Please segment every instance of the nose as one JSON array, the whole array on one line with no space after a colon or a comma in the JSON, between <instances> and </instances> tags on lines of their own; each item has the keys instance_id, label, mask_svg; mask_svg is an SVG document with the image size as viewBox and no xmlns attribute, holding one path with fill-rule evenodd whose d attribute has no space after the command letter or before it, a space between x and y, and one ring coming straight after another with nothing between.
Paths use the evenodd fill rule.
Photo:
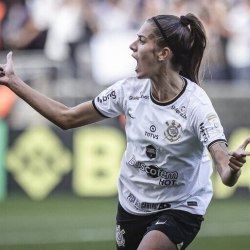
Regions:
<instances>
[{"instance_id":1,"label":"nose","mask_svg":"<svg viewBox=\"0 0 250 250\"><path fill-rule=\"evenodd\" d=\"M134 52L136 51L136 41L134 41L134 42L130 44L129 48Z\"/></svg>"}]
</instances>

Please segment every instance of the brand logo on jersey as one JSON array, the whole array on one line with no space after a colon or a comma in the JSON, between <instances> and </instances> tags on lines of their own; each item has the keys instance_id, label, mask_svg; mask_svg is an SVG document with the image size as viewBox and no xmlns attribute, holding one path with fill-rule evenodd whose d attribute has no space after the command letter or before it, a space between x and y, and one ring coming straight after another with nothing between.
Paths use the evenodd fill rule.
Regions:
<instances>
[{"instance_id":1,"label":"brand logo on jersey","mask_svg":"<svg viewBox=\"0 0 250 250\"><path fill-rule=\"evenodd\" d=\"M159 135L153 133L157 132L156 131L156 126L155 125L151 125L149 129L150 131L151 132L145 131L145 136L150 137L157 140L159 139Z\"/></svg>"},{"instance_id":2,"label":"brand logo on jersey","mask_svg":"<svg viewBox=\"0 0 250 250\"><path fill-rule=\"evenodd\" d=\"M171 207L171 204L169 203L163 202L165 203L155 203L141 202L131 193L129 193L128 197L127 195L127 200L134 205L134 207L138 210L145 211L159 210L169 208Z\"/></svg>"},{"instance_id":3,"label":"brand logo on jersey","mask_svg":"<svg viewBox=\"0 0 250 250\"><path fill-rule=\"evenodd\" d=\"M146 148L146 155L151 159L156 157L156 148L152 145L148 145Z\"/></svg>"},{"instance_id":4,"label":"brand logo on jersey","mask_svg":"<svg viewBox=\"0 0 250 250\"><path fill-rule=\"evenodd\" d=\"M153 125L150 126L150 131L154 133L156 131L156 127Z\"/></svg>"},{"instance_id":5,"label":"brand logo on jersey","mask_svg":"<svg viewBox=\"0 0 250 250\"><path fill-rule=\"evenodd\" d=\"M161 221L159 220L154 224L157 225L161 225L167 223L168 220Z\"/></svg>"},{"instance_id":6,"label":"brand logo on jersey","mask_svg":"<svg viewBox=\"0 0 250 250\"><path fill-rule=\"evenodd\" d=\"M125 234L125 230L120 228L120 225L117 225L116 228L116 240L118 247L125 247L125 240L123 235Z\"/></svg>"},{"instance_id":7,"label":"brand logo on jersey","mask_svg":"<svg viewBox=\"0 0 250 250\"><path fill-rule=\"evenodd\" d=\"M177 249L180 250L181 250L184 244L184 242L179 243L177 245Z\"/></svg>"},{"instance_id":8,"label":"brand logo on jersey","mask_svg":"<svg viewBox=\"0 0 250 250\"><path fill-rule=\"evenodd\" d=\"M149 95L144 95L141 91L139 96L129 96L129 100L137 100L144 99L148 100L149 99Z\"/></svg>"},{"instance_id":9,"label":"brand logo on jersey","mask_svg":"<svg viewBox=\"0 0 250 250\"><path fill-rule=\"evenodd\" d=\"M178 114L185 119L187 119L186 112L186 107L184 106L183 105L180 109L174 105L172 105L171 108Z\"/></svg>"},{"instance_id":10,"label":"brand logo on jersey","mask_svg":"<svg viewBox=\"0 0 250 250\"><path fill-rule=\"evenodd\" d=\"M152 178L156 178L160 177L161 178L159 184L159 185L164 186L176 185L175 184L178 177L178 172L174 171L172 172L162 169L155 165L151 165L147 166L146 164L142 162L136 161L135 156L133 156L131 160L129 160L127 164L136 168L144 172L146 172L147 175Z\"/></svg>"},{"instance_id":11,"label":"brand logo on jersey","mask_svg":"<svg viewBox=\"0 0 250 250\"><path fill-rule=\"evenodd\" d=\"M205 143L208 141L209 135L206 128L205 129L204 123L202 123L199 125L199 129L202 137Z\"/></svg>"},{"instance_id":12,"label":"brand logo on jersey","mask_svg":"<svg viewBox=\"0 0 250 250\"><path fill-rule=\"evenodd\" d=\"M167 129L164 133L165 137L166 138L170 141L173 142L178 140L179 139L180 139L182 132L182 128L180 124L174 120L170 120L172 121L167 121L165 124L167 125Z\"/></svg>"},{"instance_id":13,"label":"brand logo on jersey","mask_svg":"<svg viewBox=\"0 0 250 250\"><path fill-rule=\"evenodd\" d=\"M115 90L109 90L111 91L106 94L107 95L102 96L98 97L100 96L97 97L97 101L101 103L104 102L108 101L110 99L116 99L116 95Z\"/></svg>"},{"instance_id":14,"label":"brand logo on jersey","mask_svg":"<svg viewBox=\"0 0 250 250\"><path fill-rule=\"evenodd\" d=\"M127 114L128 112L128 116L133 119L135 119L135 116L134 118L132 110L133 109L129 108Z\"/></svg>"}]
</instances>

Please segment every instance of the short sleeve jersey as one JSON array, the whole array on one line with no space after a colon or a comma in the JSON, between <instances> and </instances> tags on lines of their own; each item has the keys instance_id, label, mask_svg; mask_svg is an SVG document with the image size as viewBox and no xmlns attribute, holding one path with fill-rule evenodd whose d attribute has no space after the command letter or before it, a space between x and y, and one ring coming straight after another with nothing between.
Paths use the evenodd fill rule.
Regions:
<instances>
[{"instance_id":1,"label":"short sleeve jersey","mask_svg":"<svg viewBox=\"0 0 250 250\"><path fill-rule=\"evenodd\" d=\"M226 143L226 139L218 116L209 98L203 89L193 82L185 78L185 85L181 92L171 101L164 103L157 102L151 95L151 83L149 79L128 78L117 82L106 89L93 100L93 105L99 113L106 117L115 117L123 114L126 118L125 128L127 143L126 149L122 158L118 184L119 201L125 210L134 214L145 214L157 212L166 209L177 209L196 214L204 214L212 197L212 187L210 178L212 171L212 163L207 150L212 144L221 141Z\"/></svg>"}]
</instances>

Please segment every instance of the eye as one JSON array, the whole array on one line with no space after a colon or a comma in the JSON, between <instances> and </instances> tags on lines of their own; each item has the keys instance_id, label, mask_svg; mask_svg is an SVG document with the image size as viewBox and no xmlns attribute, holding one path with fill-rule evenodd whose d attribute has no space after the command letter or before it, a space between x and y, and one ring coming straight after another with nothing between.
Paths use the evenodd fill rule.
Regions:
<instances>
[{"instance_id":1,"label":"eye","mask_svg":"<svg viewBox=\"0 0 250 250\"><path fill-rule=\"evenodd\" d=\"M146 42L144 37L140 36L138 36L138 40L140 44L145 44L145 42Z\"/></svg>"}]
</instances>

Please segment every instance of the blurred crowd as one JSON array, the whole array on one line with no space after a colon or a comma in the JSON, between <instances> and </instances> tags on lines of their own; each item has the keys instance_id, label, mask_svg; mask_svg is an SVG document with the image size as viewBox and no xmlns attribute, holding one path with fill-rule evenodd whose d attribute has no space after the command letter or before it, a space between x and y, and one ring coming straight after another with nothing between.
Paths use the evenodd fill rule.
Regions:
<instances>
[{"instance_id":1,"label":"blurred crowd","mask_svg":"<svg viewBox=\"0 0 250 250\"><path fill-rule=\"evenodd\" d=\"M204 24L207 32L208 42L206 61L203 63L206 67L205 78L216 80L225 80L229 81L240 80L245 81L250 80L250 0L211 0L207 1L193 0L0 0L0 50L42 50L49 59L57 61L68 61L71 68L71 73L73 77L77 77L79 64L79 48L84 46L88 47L94 37L102 34L109 38L109 34L116 33L121 34L130 30L137 30L146 18L159 14L173 14L179 16L191 12L200 17ZM109 44L112 46L112 39Z\"/></svg>"}]
</instances>

